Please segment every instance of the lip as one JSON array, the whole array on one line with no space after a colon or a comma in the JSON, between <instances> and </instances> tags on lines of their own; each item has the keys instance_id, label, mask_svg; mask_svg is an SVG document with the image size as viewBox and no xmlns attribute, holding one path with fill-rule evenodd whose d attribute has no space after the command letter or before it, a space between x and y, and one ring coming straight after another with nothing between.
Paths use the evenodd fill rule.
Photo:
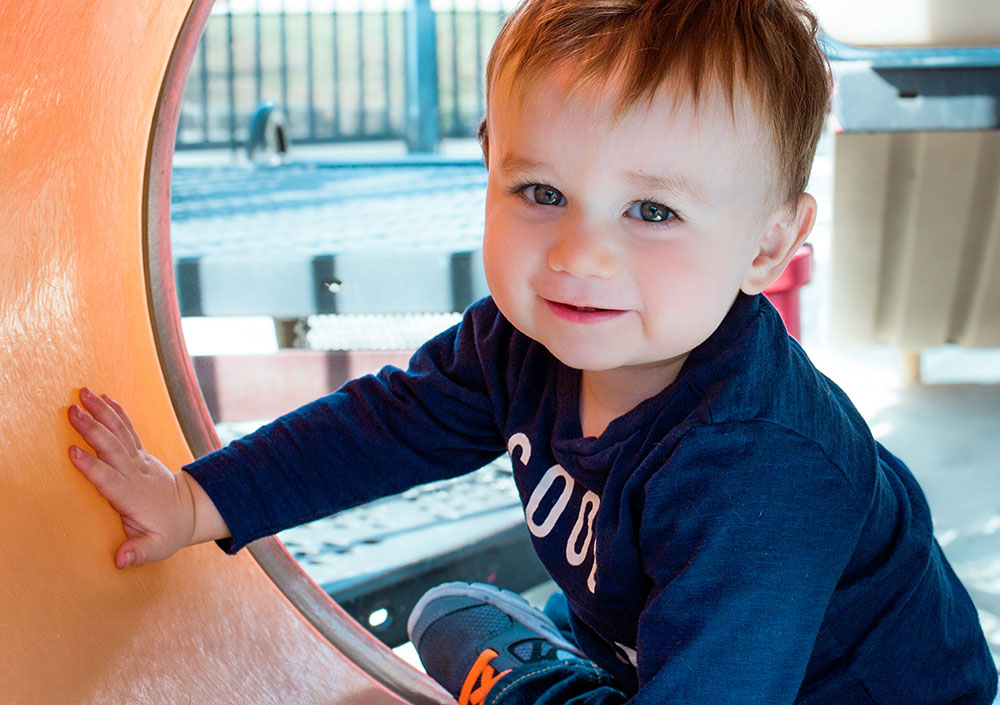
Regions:
<instances>
[{"instance_id":1,"label":"lip","mask_svg":"<svg viewBox=\"0 0 1000 705\"><path fill-rule=\"evenodd\" d=\"M556 316L569 322L587 324L595 324L615 319L625 314L626 310L578 306L570 304L544 299L545 303Z\"/></svg>"}]
</instances>

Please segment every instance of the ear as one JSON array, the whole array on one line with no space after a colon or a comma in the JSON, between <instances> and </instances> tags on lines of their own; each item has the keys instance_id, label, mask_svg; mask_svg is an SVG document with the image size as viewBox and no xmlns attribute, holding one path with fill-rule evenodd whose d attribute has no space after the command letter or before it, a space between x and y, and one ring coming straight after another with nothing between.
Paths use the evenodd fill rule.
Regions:
<instances>
[{"instance_id":1,"label":"ear","mask_svg":"<svg viewBox=\"0 0 1000 705\"><path fill-rule=\"evenodd\" d=\"M801 193L797 199L794 210L782 205L785 212L762 236L753 260L741 286L743 292L752 295L761 293L779 277L795 253L809 235L815 222L817 207L814 197L807 193Z\"/></svg>"},{"instance_id":2,"label":"ear","mask_svg":"<svg viewBox=\"0 0 1000 705\"><path fill-rule=\"evenodd\" d=\"M484 114L478 125L477 131L477 135L487 170L489 169L489 151L488 128L488 122L487 115Z\"/></svg>"}]
</instances>

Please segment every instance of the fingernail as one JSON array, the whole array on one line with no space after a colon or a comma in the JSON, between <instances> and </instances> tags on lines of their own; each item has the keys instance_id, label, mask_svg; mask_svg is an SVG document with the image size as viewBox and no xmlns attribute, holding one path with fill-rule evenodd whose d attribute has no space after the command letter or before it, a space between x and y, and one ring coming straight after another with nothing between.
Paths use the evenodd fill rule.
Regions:
<instances>
[{"instance_id":1,"label":"fingernail","mask_svg":"<svg viewBox=\"0 0 1000 705\"><path fill-rule=\"evenodd\" d=\"M133 564L134 560L134 554L131 552L126 552L122 557L121 564L120 568L125 568L129 567Z\"/></svg>"}]
</instances>

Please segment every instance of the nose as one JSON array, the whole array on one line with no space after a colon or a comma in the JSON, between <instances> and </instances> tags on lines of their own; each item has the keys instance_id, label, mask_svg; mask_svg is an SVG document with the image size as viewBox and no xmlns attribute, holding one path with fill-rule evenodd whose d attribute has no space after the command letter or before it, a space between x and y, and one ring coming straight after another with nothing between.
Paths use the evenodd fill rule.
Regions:
<instances>
[{"instance_id":1,"label":"nose","mask_svg":"<svg viewBox=\"0 0 1000 705\"><path fill-rule=\"evenodd\" d=\"M618 261L606 242L594 228L585 227L580 222L566 224L561 230L557 239L548 252L548 266L552 271L564 273L580 278L591 277L601 279L610 279L618 272Z\"/></svg>"}]
</instances>

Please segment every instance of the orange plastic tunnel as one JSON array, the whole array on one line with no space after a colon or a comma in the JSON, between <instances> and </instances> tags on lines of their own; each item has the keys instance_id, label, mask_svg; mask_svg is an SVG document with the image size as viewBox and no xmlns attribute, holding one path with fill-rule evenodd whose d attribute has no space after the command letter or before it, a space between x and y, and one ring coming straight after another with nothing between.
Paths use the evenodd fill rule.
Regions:
<instances>
[{"instance_id":1,"label":"orange plastic tunnel","mask_svg":"<svg viewBox=\"0 0 1000 705\"><path fill-rule=\"evenodd\" d=\"M78 439L66 420L66 410L82 384L108 392L126 404L149 449L174 468L211 449L216 440L184 350L174 296L169 247L169 179L180 98L191 59L212 5L208 0L88 0L84 2L0 1L0 476L0 701L6 704L321 703L450 703L443 691L373 640L308 579L274 538L232 558L210 545L187 549L166 562L128 571L115 570L111 556L123 533L117 516L67 459L67 447Z\"/></svg>"}]
</instances>

